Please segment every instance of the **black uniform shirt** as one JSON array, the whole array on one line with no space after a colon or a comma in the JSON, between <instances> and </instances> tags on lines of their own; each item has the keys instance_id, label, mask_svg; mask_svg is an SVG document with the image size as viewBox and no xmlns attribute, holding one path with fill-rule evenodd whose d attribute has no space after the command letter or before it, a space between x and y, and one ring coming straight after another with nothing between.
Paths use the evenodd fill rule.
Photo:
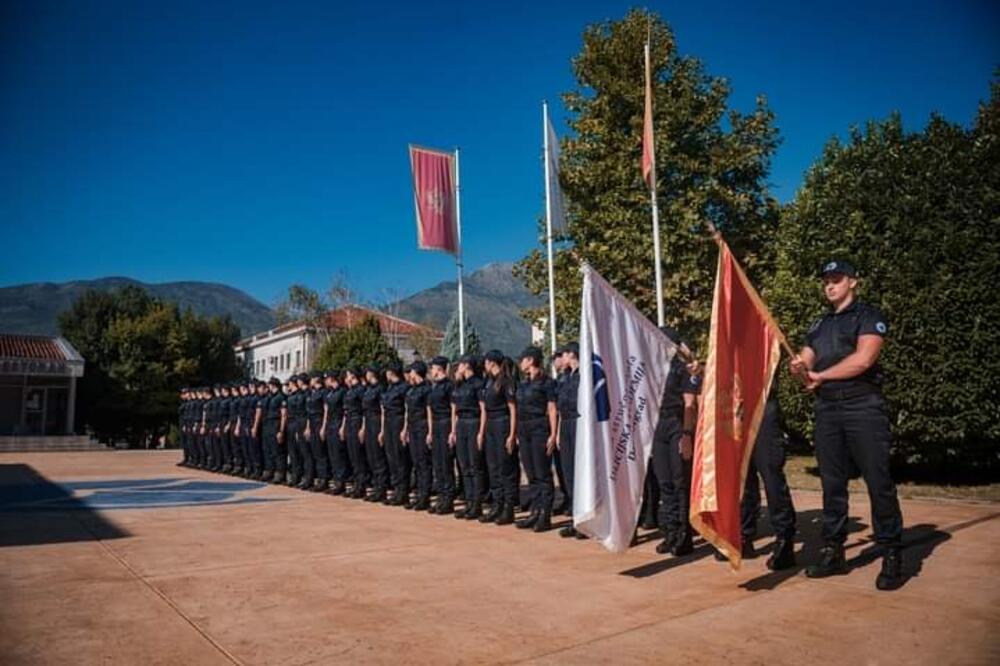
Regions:
<instances>
[{"instance_id":1,"label":"black uniform shirt","mask_svg":"<svg viewBox=\"0 0 1000 666\"><path fill-rule=\"evenodd\" d=\"M281 408L286 407L287 400L285 395L280 391L276 393L268 396L263 416L263 420L270 423L280 424Z\"/></svg>"},{"instance_id":2,"label":"black uniform shirt","mask_svg":"<svg viewBox=\"0 0 1000 666\"><path fill-rule=\"evenodd\" d=\"M384 388L379 384L368 384L362 395L362 406L365 417L381 416L381 399Z\"/></svg>"},{"instance_id":3,"label":"black uniform shirt","mask_svg":"<svg viewBox=\"0 0 1000 666\"><path fill-rule=\"evenodd\" d=\"M548 403L556 403L556 382L550 377L542 373L534 381L527 377L517 386L516 397L519 419L526 420L547 417Z\"/></svg>"},{"instance_id":4,"label":"black uniform shirt","mask_svg":"<svg viewBox=\"0 0 1000 666\"><path fill-rule=\"evenodd\" d=\"M509 416L508 403L516 401L516 393L513 381L509 377L501 380L491 377L485 381L480 392L480 400L483 404L488 418L497 418Z\"/></svg>"},{"instance_id":5,"label":"black uniform shirt","mask_svg":"<svg viewBox=\"0 0 1000 666\"><path fill-rule=\"evenodd\" d=\"M888 330L885 316L876 308L856 301L840 312L830 312L812 324L806 336L806 344L815 354L814 371L821 371L833 366L856 351L858 338L863 335L877 335L884 338ZM820 389L844 389L865 386L880 387L883 381L882 369L877 362L859 376L850 379L825 382Z\"/></svg>"},{"instance_id":6,"label":"black uniform shirt","mask_svg":"<svg viewBox=\"0 0 1000 666\"><path fill-rule=\"evenodd\" d=\"M450 417L451 411L451 396L453 388L451 381L446 379L439 381L433 382L428 395L428 402L434 419L438 419Z\"/></svg>"},{"instance_id":7,"label":"black uniform shirt","mask_svg":"<svg viewBox=\"0 0 1000 666\"><path fill-rule=\"evenodd\" d=\"M297 390L287 396L287 404L288 416L289 420L298 421L305 418L305 391Z\"/></svg>"},{"instance_id":8,"label":"black uniform shirt","mask_svg":"<svg viewBox=\"0 0 1000 666\"><path fill-rule=\"evenodd\" d=\"M387 415L396 416L403 416L405 408L405 399L408 386L405 382L400 381L395 383L391 383L387 386L382 395L382 403Z\"/></svg>"},{"instance_id":9,"label":"black uniform shirt","mask_svg":"<svg viewBox=\"0 0 1000 666\"><path fill-rule=\"evenodd\" d=\"M661 401L660 414L660 419L671 418L679 420L683 418L684 402L684 394L700 395L701 389L701 375L692 377L688 371L686 365L676 354L672 359L668 375L665 383Z\"/></svg>"},{"instance_id":10,"label":"black uniform shirt","mask_svg":"<svg viewBox=\"0 0 1000 666\"><path fill-rule=\"evenodd\" d=\"M579 370L570 371L562 373L563 381L558 391L557 400L557 406L560 416L564 419L575 419L579 417L577 410L577 400L579 384Z\"/></svg>"},{"instance_id":11,"label":"black uniform shirt","mask_svg":"<svg viewBox=\"0 0 1000 666\"><path fill-rule=\"evenodd\" d=\"M328 427L335 428L340 426L344 412L344 398L346 392L344 388L339 386L335 389L327 389L324 395L323 399L327 406L328 412Z\"/></svg>"},{"instance_id":12,"label":"black uniform shirt","mask_svg":"<svg viewBox=\"0 0 1000 666\"><path fill-rule=\"evenodd\" d=\"M414 385L410 387L406 394L405 399L407 414L407 419L409 424L422 423L426 423L427 419L427 410L428 400L431 389L429 382L424 381L419 384Z\"/></svg>"},{"instance_id":13,"label":"black uniform shirt","mask_svg":"<svg viewBox=\"0 0 1000 666\"><path fill-rule=\"evenodd\" d=\"M345 391L343 403L345 414L348 418L353 417L358 417L362 415L362 398L366 390L365 385L358 384Z\"/></svg>"},{"instance_id":14,"label":"black uniform shirt","mask_svg":"<svg viewBox=\"0 0 1000 666\"><path fill-rule=\"evenodd\" d=\"M309 389L305 396L305 406L308 417L312 420L321 420L323 413L323 403L324 393L323 389Z\"/></svg>"},{"instance_id":15,"label":"black uniform shirt","mask_svg":"<svg viewBox=\"0 0 1000 666\"><path fill-rule=\"evenodd\" d=\"M479 399L482 386L482 379L476 376L474 376L463 381L455 383L452 390L451 397L452 402L455 406L457 415L461 418L479 417Z\"/></svg>"}]
</instances>

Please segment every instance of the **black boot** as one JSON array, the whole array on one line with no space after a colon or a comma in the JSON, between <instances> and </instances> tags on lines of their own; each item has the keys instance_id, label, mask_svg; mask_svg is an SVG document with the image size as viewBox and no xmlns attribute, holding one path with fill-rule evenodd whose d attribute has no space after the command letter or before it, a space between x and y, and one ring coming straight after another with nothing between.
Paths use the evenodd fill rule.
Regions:
<instances>
[{"instance_id":1,"label":"black boot","mask_svg":"<svg viewBox=\"0 0 1000 666\"><path fill-rule=\"evenodd\" d=\"M494 501L489 512L479 517L479 522L488 523L496 522L502 512L505 504L499 501Z\"/></svg>"},{"instance_id":2,"label":"black boot","mask_svg":"<svg viewBox=\"0 0 1000 666\"><path fill-rule=\"evenodd\" d=\"M757 554L753 544L753 540L745 537L742 541L741 550L741 559L746 560L756 558Z\"/></svg>"},{"instance_id":3,"label":"black boot","mask_svg":"<svg viewBox=\"0 0 1000 666\"><path fill-rule=\"evenodd\" d=\"M876 589L883 591L888 591L895 590L901 587L905 581L905 578L902 571L902 563L901 550L897 547L888 547L883 557L882 566L881 570L876 580Z\"/></svg>"},{"instance_id":4,"label":"black boot","mask_svg":"<svg viewBox=\"0 0 1000 666\"><path fill-rule=\"evenodd\" d=\"M533 528L536 523L539 519L540 511L536 509L533 509L527 518L519 520L516 524L517 528L524 529Z\"/></svg>"},{"instance_id":5,"label":"black boot","mask_svg":"<svg viewBox=\"0 0 1000 666\"><path fill-rule=\"evenodd\" d=\"M561 528L559 532L560 537L567 538L576 537L578 534L574 526L571 525Z\"/></svg>"},{"instance_id":6,"label":"black boot","mask_svg":"<svg viewBox=\"0 0 1000 666\"><path fill-rule=\"evenodd\" d=\"M806 568L806 576L810 578L822 578L837 575L844 575L848 573L844 552L844 548L842 544L829 544L820 550L820 561Z\"/></svg>"},{"instance_id":7,"label":"black boot","mask_svg":"<svg viewBox=\"0 0 1000 666\"><path fill-rule=\"evenodd\" d=\"M334 496L344 495L346 491L345 485L340 482L334 482L328 493Z\"/></svg>"},{"instance_id":8,"label":"black boot","mask_svg":"<svg viewBox=\"0 0 1000 666\"><path fill-rule=\"evenodd\" d=\"M463 508L455 511L454 514L455 519L464 520L468 511L471 507L471 503L467 502Z\"/></svg>"},{"instance_id":9,"label":"black boot","mask_svg":"<svg viewBox=\"0 0 1000 666\"><path fill-rule=\"evenodd\" d=\"M455 512L454 505L454 500L450 499L446 499L440 504L440 508L435 512L439 515L446 515L451 514Z\"/></svg>"},{"instance_id":10,"label":"black boot","mask_svg":"<svg viewBox=\"0 0 1000 666\"><path fill-rule=\"evenodd\" d=\"M775 542L772 553L765 564L769 570L776 571L790 568L796 565L796 560L794 550L794 544L792 539L778 538Z\"/></svg>"},{"instance_id":11,"label":"black boot","mask_svg":"<svg viewBox=\"0 0 1000 666\"><path fill-rule=\"evenodd\" d=\"M693 541L690 528L683 528L676 533L671 551L674 556L680 557L688 555L693 552Z\"/></svg>"},{"instance_id":12,"label":"black boot","mask_svg":"<svg viewBox=\"0 0 1000 666\"><path fill-rule=\"evenodd\" d=\"M466 520L477 520L483 516L482 507L482 503L478 500L474 500L471 504L464 516Z\"/></svg>"},{"instance_id":13,"label":"black boot","mask_svg":"<svg viewBox=\"0 0 1000 666\"><path fill-rule=\"evenodd\" d=\"M416 511L426 511L431 509L430 501L428 497L418 497L417 501L412 508Z\"/></svg>"},{"instance_id":14,"label":"black boot","mask_svg":"<svg viewBox=\"0 0 1000 666\"><path fill-rule=\"evenodd\" d=\"M284 484L285 478L283 473L276 472L270 481L273 485L280 485Z\"/></svg>"},{"instance_id":15,"label":"black boot","mask_svg":"<svg viewBox=\"0 0 1000 666\"><path fill-rule=\"evenodd\" d=\"M498 525L508 525L514 523L514 505L510 503L504 503L500 514L497 518L495 522Z\"/></svg>"},{"instance_id":16,"label":"black boot","mask_svg":"<svg viewBox=\"0 0 1000 666\"><path fill-rule=\"evenodd\" d=\"M551 516L550 511L541 511L538 518L532 528L535 533L545 532L551 529Z\"/></svg>"},{"instance_id":17,"label":"black boot","mask_svg":"<svg viewBox=\"0 0 1000 666\"><path fill-rule=\"evenodd\" d=\"M273 479L274 473L271 471L264 471L260 476L259 480L263 482L269 482Z\"/></svg>"}]
</instances>

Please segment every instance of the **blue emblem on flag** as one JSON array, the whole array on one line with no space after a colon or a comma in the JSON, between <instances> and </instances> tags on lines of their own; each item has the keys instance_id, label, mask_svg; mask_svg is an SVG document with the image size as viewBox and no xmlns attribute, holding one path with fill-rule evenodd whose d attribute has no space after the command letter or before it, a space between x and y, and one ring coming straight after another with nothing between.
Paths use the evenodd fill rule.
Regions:
<instances>
[{"instance_id":1,"label":"blue emblem on flag","mask_svg":"<svg viewBox=\"0 0 1000 666\"><path fill-rule=\"evenodd\" d=\"M595 405L596 416L598 422L605 422L609 420L610 414L610 403L608 392L606 377L603 366L603 361L599 355L593 353L592 358L592 371L594 387Z\"/></svg>"}]
</instances>

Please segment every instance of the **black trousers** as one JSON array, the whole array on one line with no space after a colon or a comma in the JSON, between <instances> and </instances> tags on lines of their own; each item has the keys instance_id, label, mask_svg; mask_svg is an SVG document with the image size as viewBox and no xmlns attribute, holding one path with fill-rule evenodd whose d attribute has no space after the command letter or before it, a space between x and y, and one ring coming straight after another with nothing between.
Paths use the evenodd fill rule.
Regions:
<instances>
[{"instance_id":1,"label":"black trousers","mask_svg":"<svg viewBox=\"0 0 1000 666\"><path fill-rule=\"evenodd\" d=\"M346 446L351 466L354 473L354 483L366 489L371 483L371 473L365 450L365 443L361 441L359 435L363 422L363 417L359 415L352 415L347 417L345 431Z\"/></svg>"},{"instance_id":2,"label":"black trousers","mask_svg":"<svg viewBox=\"0 0 1000 666\"><path fill-rule=\"evenodd\" d=\"M331 478L338 483L346 483L351 477L352 472L351 463L348 453L346 441L339 436L340 421L332 425L328 425L326 436L327 455L331 471Z\"/></svg>"},{"instance_id":3,"label":"black trousers","mask_svg":"<svg viewBox=\"0 0 1000 666\"><path fill-rule=\"evenodd\" d=\"M493 501L509 505L515 508L518 502L518 489L520 477L516 444L511 453L507 451L506 444L510 431L510 417L506 413L499 416L488 416L485 429L485 455L490 491Z\"/></svg>"},{"instance_id":4,"label":"black trousers","mask_svg":"<svg viewBox=\"0 0 1000 666\"><path fill-rule=\"evenodd\" d=\"M248 464L253 472L260 472L263 468L263 456L260 432L255 438L249 431L246 435Z\"/></svg>"},{"instance_id":5,"label":"black trousers","mask_svg":"<svg viewBox=\"0 0 1000 666\"><path fill-rule=\"evenodd\" d=\"M518 421L518 435L521 459L531 490L531 509L549 513L552 508L554 489L552 463L552 456L546 452L546 445L550 432L548 419L543 417Z\"/></svg>"},{"instance_id":6,"label":"black trousers","mask_svg":"<svg viewBox=\"0 0 1000 666\"><path fill-rule=\"evenodd\" d=\"M372 477L372 485L376 493L388 490L389 480L387 459L383 446L379 444L378 436L381 431L381 414L365 414L365 429L366 433L364 445L365 451Z\"/></svg>"},{"instance_id":7,"label":"black trousers","mask_svg":"<svg viewBox=\"0 0 1000 666\"><path fill-rule=\"evenodd\" d=\"M264 459L264 470L268 472L273 472L285 474L287 470L287 463L285 451L285 442L278 442L279 424L276 422L265 422L263 428L262 439Z\"/></svg>"},{"instance_id":8,"label":"black trousers","mask_svg":"<svg viewBox=\"0 0 1000 666\"><path fill-rule=\"evenodd\" d=\"M304 426L304 422L297 417L287 419L287 435L289 466L289 476L296 480L303 478L305 462L303 458L303 450L308 448L308 444L303 445L302 438L302 434Z\"/></svg>"},{"instance_id":9,"label":"black trousers","mask_svg":"<svg viewBox=\"0 0 1000 666\"><path fill-rule=\"evenodd\" d=\"M428 499L431 495L433 474L433 462L432 449L427 443L428 425L426 421L410 421L408 434L409 440L407 446L413 469L413 475L416 486L417 501Z\"/></svg>"},{"instance_id":10,"label":"black trousers","mask_svg":"<svg viewBox=\"0 0 1000 666\"><path fill-rule=\"evenodd\" d=\"M194 454L194 461L199 464L202 465L206 464L208 458L207 451L206 435L201 434L200 430L193 435L192 443Z\"/></svg>"},{"instance_id":11,"label":"black trousers","mask_svg":"<svg viewBox=\"0 0 1000 666\"><path fill-rule=\"evenodd\" d=\"M329 458L327 454L327 447L322 435L322 418L315 416L308 417L310 429L309 445L313 469L313 478L324 481L328 481L331 477Z\"/></svg>"},{"instance_id":12,"label":"black trousers","mask_svg":"<svg viewBox=\"0 0 1000 666\"><path fill-rule=\"evenodd\" d=\"M853 463L861 473L866 483L871 504L872 520L876 542L890 546L900 546L903 522L895 487L890 472L890 457L891 435L883 397L878 392L843 400L830 400L818 397L815 403L815 443L823 493L823 515L822 536L827 543L843 544L847 536L848 502L848 483Z\"/></svg>"},{"instance_id":13,"label":"black trousers","mask_svg":"<svg viewBox=\"0 0 1000 666\"><path fill-rule=\"evenodd\" d=\"M658 521L660 528L666 533L674 533L690 531L689 516L690 499L689 495L692 469L690 461L684 461L678 448L682 432L681 419L660 417L653 439L653 467L659 491L659 503Z\"/></svg>"},{"instance_id":14,"label":"black trousers","mask_svg":"<svg viewBox=\"0 0 1000 666\"><path fill-rule=\"evenodd\" d=\"M440 498L446 501L452 501L455 495L454 452L448 442L451 430L451 421L450 417L434 419L433 428L433 440L432 445L434 484L437 489Z\"/></svg>"},{"instance_id":15,"label":"black trousers","mask_svg":"<svg viewBox=\"0 0 1000 666\"><path fill-rule=\"evenodd\" d=\"M479 417L460 417L456 421L456 445L455 449L463 481L462 486L464 498L467 502L485 500L487 487L484 454L478 445L477 439L479 424Z\"/></svg>"},{"instance_id":16,"label":"black trousers","mask_svg":"<svg viewBox=\"0 0 1000 666\"><path fill-rule=\"evenodd\" d=\"M385 430L383 434L383 442L389 470L389 483L398 498L409 498L412 473L412 468L409 449L402 443L402 430L404 419L403 414L391 414L387 413L385 419Z\"/></svg>"},{"instance_id":17,"label":"black trousers","mask_svg":"<svg viewBox=\"0 0 1000 666\"><path fill-rule=\"evenodd\" d=\"M572 508L573 488L575 480L575 446L577 418L564 418L561 423L559 437L559 461L562 472L560 479L560 486L570 508Z\"/></svg>"},{"instance_id":18,"label":"black trousers","mask_svg":"<svg viewBox=\"0 0 1000 666\"><path fill-rule=\"evenodd\" d=\"M224 463L224 454L222 446L222 440L221 429L213 429L211 440L211 463L212 467L221 467Z\"/></svg>"},{"instance_id":19,"label":"black trousers","mask_svg":"<svg viewBox=\"0 0 1000 666\"><path fill-rule=\"evenodd\" d=\"M786 456L780 424L780 410L776 399L767 403L748 468L741 509L742 534L744 541L752 540L756 536L758 518L761 504L760 481L764 482L769 518L776 538L793 539L796 528L796 516L790 492L784 472Z\"/></svg>"}]
</instances>

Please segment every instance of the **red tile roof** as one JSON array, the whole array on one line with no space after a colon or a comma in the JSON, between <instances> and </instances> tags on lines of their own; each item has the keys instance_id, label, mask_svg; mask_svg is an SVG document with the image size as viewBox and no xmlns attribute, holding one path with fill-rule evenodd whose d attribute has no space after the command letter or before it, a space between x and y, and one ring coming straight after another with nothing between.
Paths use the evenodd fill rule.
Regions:
<instances>
[{"instance_id":1,"label":"red tile roof","mask_svg":"<svg viewBox=\"0 0 1000 666\"><path fill-rule=\"evenodd\" d=\"M20 335L8 334L0 334L0 357L7 358L19 358L53 360L66 361L67 359L54 338L45 336Z\"/></svg>"},{"instance_id":2,"label":"red tile roof","mask_svg":"<svg viewBox=\"0 0 1000 666\"><path fill-rule=\"evenodd\" d=\"M443 337L443 333L435 329L408 320L375 310L355 305L348 305L333 311L329 314L329 321L330 327L337 330L351 327L358 324L367 316L376 316L383 334L410 335L421 332L432 337Z\"/></svg>"}]
</instances>

